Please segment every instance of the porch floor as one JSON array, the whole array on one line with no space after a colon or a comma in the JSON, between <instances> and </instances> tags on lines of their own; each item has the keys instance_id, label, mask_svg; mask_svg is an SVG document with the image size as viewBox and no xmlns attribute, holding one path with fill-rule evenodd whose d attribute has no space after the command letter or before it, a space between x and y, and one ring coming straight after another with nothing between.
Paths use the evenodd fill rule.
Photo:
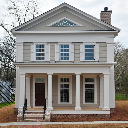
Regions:
<instances>
[{"instance_id":1,"label":"porch floor","mask_svg":"<svg viewBox=\"0 0 128 128\"><path fill-rule=\"evenodd\" d=\"M87 110L85 111L90 110L104 110L101 108L81 108L81 110ZM75 108L53 108L53 110L75 110ZM43 108L27 108L27 110L34 111L39 110L43 110Z\"/></svg>"}]
</instances>

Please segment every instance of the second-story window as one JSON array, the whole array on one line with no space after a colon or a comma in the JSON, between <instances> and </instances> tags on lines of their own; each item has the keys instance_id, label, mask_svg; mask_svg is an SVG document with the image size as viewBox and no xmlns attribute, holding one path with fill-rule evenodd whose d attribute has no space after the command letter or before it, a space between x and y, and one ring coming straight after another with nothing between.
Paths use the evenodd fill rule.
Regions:
<instances>
[{"instance_id":1,"label":"second-story window","mask_svg":"<svg viewBox=\"0 0 128 128\"><path fill-rule=\"evenodd\" d=\"M60 45L60 60L69 60L69 45Z\"/></svg>"},{"instance_id":2,"label":"second-story window","mask_svg":"<svg viewBox=\"0 0 128 128\"><path fill-rule=\"evenodd\" d=\"M94 45L85 45L85 60L94 60Z\"/></svg>"},{"instance_id":3,"label":"second-story window","mask_svg":"<svg viewBox=\"0 0 128 128\"><path fill-rule=\"evenodd\" d=\"M36 45L36 60L45 60L45 45Z\"/></svg>"}]
</instances>

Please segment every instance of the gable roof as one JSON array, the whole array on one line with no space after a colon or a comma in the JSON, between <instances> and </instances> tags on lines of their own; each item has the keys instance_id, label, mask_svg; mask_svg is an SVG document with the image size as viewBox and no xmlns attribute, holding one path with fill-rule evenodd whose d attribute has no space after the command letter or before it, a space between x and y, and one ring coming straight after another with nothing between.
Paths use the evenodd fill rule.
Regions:
<instances>
[{"instance_id":1,"label":"gable roof","mask_svg":"<svg viewBox=\"0 0 128 128\"><path fill-rule=\"evenodd\" d=\"M31 23L35 22L35 21L40 19L44 17L45 16L46 16L51 13L64 7L70 8L71 9L83 15L96 22L102 24L100 25L104 25L110 28L115 31L118 31L119 33L120 29L109 24L105 22L100 20L100 19L94 17L78 9L64 2L65 3L63 3L56 7L38 16L37 17L30 20L24 23L19 26L16 27L11 30L12 32L17 31L17 30L30 24Z\"/></svg>"}]
</instances>

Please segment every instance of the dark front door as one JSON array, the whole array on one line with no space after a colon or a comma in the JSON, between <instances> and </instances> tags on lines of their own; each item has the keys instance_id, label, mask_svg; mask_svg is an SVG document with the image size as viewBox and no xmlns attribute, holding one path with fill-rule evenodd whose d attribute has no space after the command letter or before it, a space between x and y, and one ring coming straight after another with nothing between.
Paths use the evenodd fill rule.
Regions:
<instances>
[{"instance_id":1,"label":"dark front door","mask_svg":"<svg viewBox=\"0 0 128 128\"><path fill-rule=\"evenodd\" d=\"M35 83L35 106L44 106L45 96L45 83Z\"/></svg>"}]
</instances>

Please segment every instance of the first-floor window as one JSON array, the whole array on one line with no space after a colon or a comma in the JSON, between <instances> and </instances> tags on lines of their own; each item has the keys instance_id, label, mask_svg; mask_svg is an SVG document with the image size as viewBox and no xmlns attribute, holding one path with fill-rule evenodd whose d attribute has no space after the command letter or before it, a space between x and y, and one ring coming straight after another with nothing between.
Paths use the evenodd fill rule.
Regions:
<instances>
[{"instance_id":1,"label":"first-floor window","mask_svg":"<svg viewBox=\"0 0 128 128\"><path fill-rule=\"evenodd\" d=\"M85 103L94 103L94 78L85 78L85 86L84 84L85 88Z\"/></svg>"},{"instance_id":2,"label":"first-floor window","mask_svg":"<svg viewBox=\"0 0 128 128\"><path fill-rule=\"evenodd\" d=\"M65 103L65 102L69 102L69 78L60 78L60 102Z\"/></svg>"},{"instance_id":3,"label":"first-floor window","mask_svg":"<svg viewBox=\"0 0 128 128\"><path fill-rule=\"evenodd\" d=\"M45 45L36 45L36 60L45 60Z\"/></svg>"}]
</instances>

